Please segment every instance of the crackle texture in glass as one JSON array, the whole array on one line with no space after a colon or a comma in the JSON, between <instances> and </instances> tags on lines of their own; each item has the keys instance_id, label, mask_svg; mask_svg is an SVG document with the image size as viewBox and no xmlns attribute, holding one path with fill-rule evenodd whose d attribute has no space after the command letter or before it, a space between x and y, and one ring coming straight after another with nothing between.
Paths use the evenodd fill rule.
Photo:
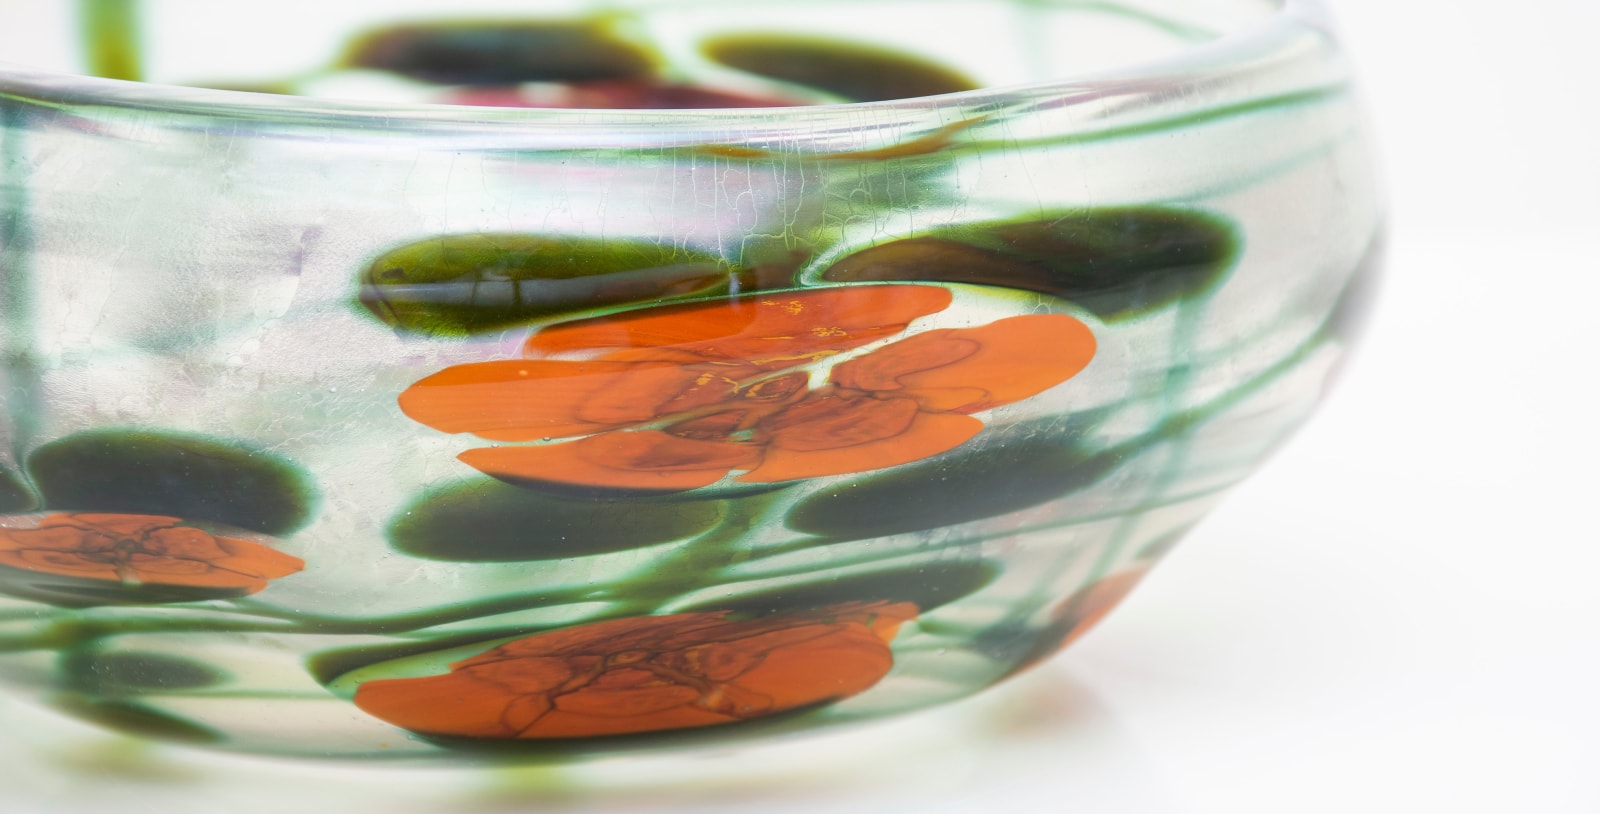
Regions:
<instances>
[{"instance_id":1,"label":"crackle texture in glass","mask_svg":"<svg viewBox=\"0 0 1600 814\"><path fill-rule=\"evenodd\" d=\"M275 8L91 1L59 19L30 4L0 3L0 52L30 64L0 66L0 674L8 690L116 730L242 751L312 756L558 756L756 736L874 718L962 698L1046 659L1104 615L1174 543L1309 415L1346 353L1378 247L1380 211L1348 69L1315 4L1261 0L724 2L273 4Z\"/></svg>"}]
</instances>

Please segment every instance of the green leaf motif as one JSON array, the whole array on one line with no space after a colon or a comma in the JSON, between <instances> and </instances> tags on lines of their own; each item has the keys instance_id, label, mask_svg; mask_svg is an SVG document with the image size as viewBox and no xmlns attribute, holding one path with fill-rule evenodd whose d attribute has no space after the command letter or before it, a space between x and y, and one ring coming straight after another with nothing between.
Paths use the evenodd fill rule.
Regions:
<instances>
[{"instance_id":1,"label":"green leaf motif","mask_svg":"<svg viewBox=\"0 0 1600 814\"><path fill-rule=\"evenodd\" d=\"M788 515L787 524L795 530L839 540L864 539L929 530L975 521L1029 508L1085 488L1109 473L1122 459L1114 453L1093 453L1079 446L1070 433L1033 437L1014 432L1010 438L998 437L979 450L963 455L949 455L901 468L879 476L858 479L812 495L798 502Z\"/></svg>"},{"instance_id":2,"label":"green leaf motif","mask_svg":"<svg viewBox=\"0 0 1600 814\"><path fill-rule=\"evenodd\" d=\"M15 473L0 466L0 514L11 514L25 512L33 509L36 503L34 496L20 477Z\"/></svg>"},{"instance_id":3,"label":"green leaf motif","mask_svg":"<svg viewBox=\"0 0 1600 814\"><path fill-rule=\"evenodd\" d=\"M1000 574L999 564L987 561L940 561L920 565L843 575L702 601L676 612L701 612L730 611L737 615L760 616L819 608L854 601L912 602L922 614L979 591Z\"/></svg>"},{"instance_id":4,"label":"green leaf motif","mask_svg":"<svg viewBox=\"0 0 1600 814\"><path fill-rule=\"evenodd\" d=\"M1240 239L1234 226L1216 216L1184 209L1155 206L1077 210L1041 220L968 224L874 246L844 257L823 272L822 278L834 282L937 281L999 286L1035 291L1066 299L1110 322L1135 318L1213 289L1231 268L1239 252Z\"/></svg>"},{"instance_id":5,"label":"green leaf motif","mask_svg":"<svg viewBox=\"0 0 1600 814\"><path fill-rule=\"evenodd\" d=\"M1061 650L1062 644L1075 628L1076 620L1055 620L1043 626L1031 626L1016 622L1003 623L981 631L966 645L972 650L1005 667L1000 679L1015 675L1051 657Z\"/></svg>"},{"instance_id":6,"label":"green leaf motif","mask_svg":"<svg viewBox=\"0 0 1600 814\"><path fill-rule=\"evenodd\" d=\"M47 509L72 509L102 513L122 512L211 521L278 536L294 531L309 521L316 496L308 477L286 459L239 443L189 435L148 430L103 429L86 431L43 445L30 456L27 467Z\"/></svg>"},{"instance_id":7,"label":"green leaf motif","mask_svg":"<svg viewBox=\"0 0 1600 814\"><path fill-rule=\"evenodd\" d=\"M1048 620L1043 625L1029 625L1019 622L1005 622L983 631L967 646L971 649L1009 667L997 680L1017 674L1052 657L1069 643L1092 628L1123 600L1139 583L1148 571L1148 565L1115 573L1081 589L1053 609Z\"/></svg>"},{"instance_id":8,"label":"green leaf motif","mask_svg":"<svg viewBox=\"0 0 1600 814\"><path fill-rule=\"evenodd\" d=\"M57 666L65 685L85 694L103 697L113 697L145 691L168 692L206 688L223 682L227 678L221 671L207 664L165 653L134 651L73 651L64 654Z\"/></svg>"},{"instance_id":9,"label":"green leaf motif","mask_svg":"<svg viewBox=\"0 0 1600 814\"><path fill-rule=\"evenodd\" d=\"M727 514L727 502L720 500L630 500L557 495L527 490L485 477L425 495L396 515L387 532L394 548L406 554L427 559L463 562L513 562L547 560L625 551L692 537L713 529Z\"/></svg>"},{"instance_id":10,"label":"green leaf motif","mask_svg":"<svg viewBox=\"0 0 1600 814\"><path fill-rule=\"evenodd\" d=\"M739 70L828 92L852 101L862 102L912 98L958 92L978 88L973 80L949 68L911 54L839 40L779 34L746 34L715 37L702 43L702 51L713 60Z\"/></svg>"},{"instance_id":11,"label":"green leaf motif","mask_svg":"<svg viewBox=\"0 0 1600 814\"><path fill-rule=\"evenodd\" d=\"M224 741L226 736L216 730L165 711L137 702L95 699L78 694L64 694L51 700L51 706L65 713L126 735L193 744L212 744Z\"/></svg>"},{"instance_id":12,"label":"green leaf motif","mask_svg":"<svg viewBox=\"0 0 1600 814\"><path fill-rule=\"evenodd\" d=\"M350 43L341 62L343 67L386 71L424 82L454 85L510 85L531 82L562 82L633 78L652 74L655 62L645 50L619 39L602 21L577 19L534 22L504 21L480 21L391 26L369 31Z\"/></svg>"},{"instance_id":13,"label":"green leaf motif","mask_svg":"<svg viewBox=\"0 0 1600 814\"><path fill-rule=\"evenodd\" d=\"M373 260L362 274L358 299L363 308L388 325L405 332L439 337L462 337L501 330L537 319L587 312L598 307L622 304L648 305L725 291L736 272L717 256L652 242L491 233L440 236L391 249Z\"/></svg>"}]
</instances>

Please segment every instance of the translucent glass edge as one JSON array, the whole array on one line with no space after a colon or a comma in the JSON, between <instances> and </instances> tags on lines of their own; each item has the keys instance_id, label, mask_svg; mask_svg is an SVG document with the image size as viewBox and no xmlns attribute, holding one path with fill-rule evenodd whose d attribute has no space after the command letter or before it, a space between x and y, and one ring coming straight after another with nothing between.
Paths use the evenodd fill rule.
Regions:
<instances>
[{"instance_id":1,"label":"translucent glass edge","mask_svg":"<svg viewBox=\"0 0 1600 814\"><path fill-rule=\"evenodd\" d=\"M55 107L110 107L216 120L270 122L283 126L382 128L409 132L522 131L558 128L566 132L673 127L698 131L718 141L739 140L758 132L813 127L823 121L893 122L904 124L953 114L972 115L1036 105L1045 98L1066 105L1103 98L1108 94L1170 94L1180 87L1210 84L1263 57L1291 49L1303 34L1326 39L1330 56L1336 49L1329 15L1321 0L1284 0L1279 9L1253 25L1166 58L1037 83L994 87L929 97L848 104L746 109L713 108L692 110L523 109L325 99L123 81L41 69L0 60L0 100Z\"/></svg>"}]
</instances>

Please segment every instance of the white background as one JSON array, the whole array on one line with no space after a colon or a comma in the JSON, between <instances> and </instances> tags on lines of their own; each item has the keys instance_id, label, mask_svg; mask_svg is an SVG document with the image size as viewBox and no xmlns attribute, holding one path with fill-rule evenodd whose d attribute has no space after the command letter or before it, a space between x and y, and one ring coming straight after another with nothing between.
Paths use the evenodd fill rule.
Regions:
<instances>
[{"instance_id":1,"label":"white background","mask_svg":"<svg viewBox=\"0 0 1600 814\"><path fill-rule=\"evenodd\" d=\"M1018 795L1028 810L1107 812L1600 812L1600 537L1592 511L1600 498L1600 329L1596 328L1600 283L1600 5L1589 0L1330 0L1359 67L1385 157L1394 231L1385 287L1367 339L1340 390L1313 424L1181 547L1106 624L1057 663L1106 709L1125 754L1088 777L1063 760L1057 777L1031 777ZM1092 735L1062 736L1089 750Z\"/></svg>"},{"instance_id":2,"label":"white background","mask_svg":"<svg viewBox=\"0 0 1600 814\"><path fill-rule=\"evenodd\" d=\"M1600 373L1600 202L1600 5L1590 0L1330 0L1359 66L1382 145L1394 219L1388 278L1365 345L1319 419L1197 531L1104 626L1006 698L852 737L921 742L921 753L884 753L881 765L850 765L796 784L737 786L710 798L620 792L591 800L512 791L466 810L912 811L1179 812L1600 812L1600 536L1587 510L1600 500L1600 402L1591 383ZM241 781L231 786L177 777L143 780L143 756L129 755L129 777L8 778L11 811L113 810L240 811L277 793L304 811L432 810L426 794L393 804L418 777L226 763ZM0 725L32 724L37 713L6 707ZM537 774L509 777L509 786L538 786Z\"/></svg>"}]
</instances>

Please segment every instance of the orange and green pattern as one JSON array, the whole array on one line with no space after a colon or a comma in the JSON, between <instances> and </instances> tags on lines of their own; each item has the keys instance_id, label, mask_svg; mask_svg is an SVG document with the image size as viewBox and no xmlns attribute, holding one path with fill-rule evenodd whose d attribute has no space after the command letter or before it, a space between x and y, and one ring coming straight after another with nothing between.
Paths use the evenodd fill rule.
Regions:
<instances>
[{"instance_id":1,"label":"orange and green pattern","mask_svg":"<svg viewBox=\"0 0 1600 814\"><path fill-rule=\"evenodd\" d=\"M459 365L423 379L400 395L400 408L412 419L443 431L509 443L466 451L460 460L494 477L643 490L683 490L709 486L734 473L739 483L773 483L875 470L921 460L956 448L980 433L985 423L973 415L1034 396L1078 374L1094 356L1095 339L1085 324L1063 313L1013 316L970 328L942 328L907 334L913 321L946 310L953 296L942 287L885 284L775 293L712 303L660 307L556 325L534 334L524 348L525 359Z\"/></svg>"}]
</instances>

